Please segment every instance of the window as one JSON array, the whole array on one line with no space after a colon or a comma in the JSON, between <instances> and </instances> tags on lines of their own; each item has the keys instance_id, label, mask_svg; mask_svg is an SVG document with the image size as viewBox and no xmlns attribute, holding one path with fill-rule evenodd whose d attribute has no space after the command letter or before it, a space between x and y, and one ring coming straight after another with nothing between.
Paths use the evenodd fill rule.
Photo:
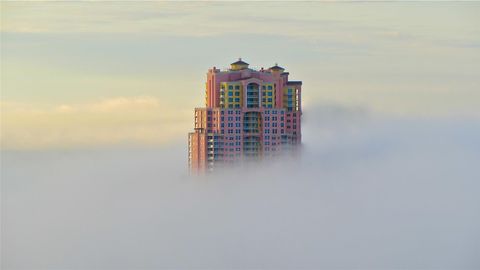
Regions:
<instances>
[{"instance_id":1,"label":"window","mask_svg":"<svg viewBox=\"0 0 480 270\"><path fill-rule=\"evenodd\" d=\"M268 92L268 96L272 96L274 94L272 92Z\"/></svg>"},{"instance_id":2,"label":"window","mask_svg":"<svg viewBox=\"0 0 480 270\"><path fill-rule=\"evenodd\" d=\"M272 86L270 85L268 85L268 90L272 90Z\"/></svg>"},{"instance_id":3,"label":"window","mask_svg":"<svg viewBox=\"0 0 480 270\"><path fill-rule=\"evenodd\" d=\"M233 96L233 92L229 91L228 94L228 96Z\"/></svg>"},{"instance_id":4,"label":"window","mask_svg":"<svg viewBox=\"0 0 480 270\"><path fill-rule=\"evenodd\" d=\"M233 98L228 98L229 103L230 102L233 102Z\"/></svg>"},{"instance_id":5,"label":"window","mask_svg":"<svg viewBox=\"0 0 480 270\"><path fill-rule=\"evenodd\" d=\"M238 91L236 91L235 94L235 96L240 96L240 92Z\"/></svg>"},{"instance_id":6,"label":"window","mask_svg":"<svg viewBox=\"0 0 480 270\"><path fill-rule=\"evenodd\" d=\"M240 86L239 85L235 85L235 89L238 90L240 89Z\"/></svg>"},{"instance_id":7,"label":"window","mask_svg":"<svg viewBox=\"0 0 480 270\"><path fill-rule=\"evenodd\" d=\"M240 98L235 98L235 102L240 102Z\"/></svg>"},{"instance_id":8,"label":"window","mask_svg":"<svg viewBox=\"0 0 480 270\"><path fill-rule=\"evenodd\" d=\"M231 85L229 85L228 88L229 90L233 90L233 86Z\"/></svg>"}]
</instances>

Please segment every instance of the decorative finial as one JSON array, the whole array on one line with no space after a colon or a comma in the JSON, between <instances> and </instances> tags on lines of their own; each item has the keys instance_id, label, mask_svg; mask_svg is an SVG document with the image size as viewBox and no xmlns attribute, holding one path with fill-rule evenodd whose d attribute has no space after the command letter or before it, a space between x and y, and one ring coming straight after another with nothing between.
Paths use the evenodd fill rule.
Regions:
<instances>
[{"instance_id":1,"label":"decorative finial","mask_svg":"<svg viewBox=\"0 0 480 270\"><path fill-rule=\"evenodd\" d=\"M275 66L278 66L278 64L279 63L275 62Z\"/></svg>"},{"instance_id":2,"label":"decorative finial","mask_svg":"<svg viewBox=\"0 0 480 270\"><path fill-rule=\"evenodd\" d=\"M242 61L242 59L243 58L239 57L239 61Z\"/></svg>"}]
</instances>

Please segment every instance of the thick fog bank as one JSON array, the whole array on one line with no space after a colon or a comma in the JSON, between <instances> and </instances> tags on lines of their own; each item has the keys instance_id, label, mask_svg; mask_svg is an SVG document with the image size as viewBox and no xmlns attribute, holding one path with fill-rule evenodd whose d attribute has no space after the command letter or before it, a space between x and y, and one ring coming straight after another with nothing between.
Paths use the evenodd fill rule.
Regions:
<instances>
[{"instance_id":1,"label":"thick fog bank","mask_svg":"<svg viewBox=\"0 0 480 270\"><path fill-rule=\"evenodd\" d=\"M373 120L344 117L332 122L310 118L306 115L303 152L300 158L222 171L205 177L190 177L186 170L186 146L173 146L163 149L133 149L129 148L38 152L2 152L2 269L143 269L147 268L258 269L326 269L480 269L480 124L474 120Z\"/></svg>"}]
</instances>

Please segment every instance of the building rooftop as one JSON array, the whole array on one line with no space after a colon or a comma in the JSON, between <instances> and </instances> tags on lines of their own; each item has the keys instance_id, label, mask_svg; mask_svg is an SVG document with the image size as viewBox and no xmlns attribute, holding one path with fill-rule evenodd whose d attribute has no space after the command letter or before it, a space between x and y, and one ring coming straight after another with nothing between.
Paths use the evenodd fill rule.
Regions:
<instances>
[{"instance_id":1,"label":"building rooftop","mask_svg":"<svg viewBox=\"0 0 480 270\"><path fill-rule=\"evenodd\" d=\"M276 62L275 65L269 68L269 70L279 71L283 71L286 70L282 67L278 66L278 65Z\"/></svg>"},{"instance_id":2,"label":"building rooftop","mask_svg":"<svg viewBox=\"0 0 480 270\"><path fill-rule=\"evenodd\" d=\"M239 60L231 64L232 65L249 65L249 64L241 60L243 59L239 58Z\"/></svg>"},{"instance_id":3,"label":"building rooftop","mask_svg":"<svg viewBox=\"0 0 480 270\"><path fill-rule=\"evenodd\" d=\"M235 62L231 64L231 66L230 70L234 70L234 71L246 69L248 68L249 64L241 60L243 59L239 58L238 61Z\"/></svg>"}]
</instances>

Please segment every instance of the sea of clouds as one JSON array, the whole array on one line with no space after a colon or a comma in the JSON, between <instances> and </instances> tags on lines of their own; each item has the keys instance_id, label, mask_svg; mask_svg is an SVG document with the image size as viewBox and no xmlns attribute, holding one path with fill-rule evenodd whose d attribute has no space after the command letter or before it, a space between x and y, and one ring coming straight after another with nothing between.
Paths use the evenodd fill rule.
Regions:
<instances>
[{"instance_id":1,"label":"sea of clouds","mask_svg":"<svg viewBox=\"0 0 480 270\"><path fill-rule=\"evenodd\" d=\"M125 146L75 150L28 151L6 151L2 153L1 177L2 269L331 269L480 269L480 122L476 119L414 119L374 116L363 110L322 106L305 112L303 132L304 142L300 157L222 170L206 176L195 177L188 174L186 143L154 148Z\"/></svg>"}]
</instances>

